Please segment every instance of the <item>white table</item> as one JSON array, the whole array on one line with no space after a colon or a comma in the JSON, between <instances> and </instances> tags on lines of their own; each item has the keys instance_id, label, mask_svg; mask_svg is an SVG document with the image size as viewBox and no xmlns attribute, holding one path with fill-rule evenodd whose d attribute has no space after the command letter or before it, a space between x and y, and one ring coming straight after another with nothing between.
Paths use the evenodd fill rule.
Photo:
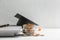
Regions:
<instances>
[{"instance_id":1,"label":"white table","mask_svg":"<svg viewBox=\"0 0 60 40\"><path fill-rule=\"evenodd\" d=\"M7 37L9 38L6 37L2 38L4 37L0 38L0 40L60 40L60 29L58 28L46 28L48 29L43 29L46 31L42 32L45 36L38 36L36 37L32 36L22 37L24 36L12 37Z\"/></svg>"},{"instance_id":2,"label":"white table","mask_svg":"<svg viewBox=\"0 0 60 40\"><path fill-rule=\"evenodd\" d=\"M48 40L47 34L46 31L44 28L45 32L44 30L41 34L43 33L45 36L23 36L11 37L0 37L0 40Z\"/></svg>"},{"instance_id":3,"label":"white table","mask_svg":"<svg viewBox=\"0 0 60 40\"><path fill-rule=\"evenodd\" d=\"M60 28L48 28L47 31L48 35L47 33L48 37L48 40L60 40Z\"/></svg>"},{"instance_id":4,"label":"white table","mask_svg":"<svg viewBox=\"0 0 60 40\"><path fill-rule=\"evenodd\" d=\"M21 37L8 37L4 38L6 37L2 38L4 37L0 38L0 40L48 40L48 37L44 36L36 36L38 37L31 36L23 37L19 36Z\"/></svg>"}]
</instances>

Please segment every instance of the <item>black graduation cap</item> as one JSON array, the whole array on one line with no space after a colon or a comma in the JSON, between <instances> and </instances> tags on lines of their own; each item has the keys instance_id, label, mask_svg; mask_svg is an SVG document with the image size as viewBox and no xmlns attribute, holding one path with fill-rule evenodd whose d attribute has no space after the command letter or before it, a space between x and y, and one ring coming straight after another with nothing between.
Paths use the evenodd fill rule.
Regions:
<instances>
[{"instance_id":1,"label":"black graduation cap","mask_svg":"<svg viewBox=\"0 0 60 40\"><path fill-rule=\"evenodd\" d=\"M23 26L25 24L30 23L35 25L39 25L35 23L23 16L17 13L15 16L15 17L19 19L17 23L17 26Z\"/></svg>"}]
</instances>

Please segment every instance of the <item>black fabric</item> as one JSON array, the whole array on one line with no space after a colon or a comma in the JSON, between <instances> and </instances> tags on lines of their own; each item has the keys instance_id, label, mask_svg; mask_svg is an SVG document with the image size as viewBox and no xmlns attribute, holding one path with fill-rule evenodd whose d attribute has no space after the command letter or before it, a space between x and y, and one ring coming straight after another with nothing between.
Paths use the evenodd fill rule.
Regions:
<instances>
[{"instance_id":1,"label":"black fabric","mask_svg":"<svg viewBox=\"0 0 60 40\"><path fill-rule=\"evenodd\" d=\"M17 13L15 16L15 17L19 19L17 23L18 26L22 26L24 24L30 23L35 25L39 25L35 23L21 15Z\"/></svg>"}]
</instances>

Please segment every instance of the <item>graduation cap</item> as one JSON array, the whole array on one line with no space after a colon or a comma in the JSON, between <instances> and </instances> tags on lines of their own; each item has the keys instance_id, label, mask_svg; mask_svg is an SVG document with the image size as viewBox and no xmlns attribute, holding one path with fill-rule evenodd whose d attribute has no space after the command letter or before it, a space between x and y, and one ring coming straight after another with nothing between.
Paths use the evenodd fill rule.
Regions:
<instances>
[{"instance_id":1,"label":"graduation cap","mask_svg":"<svg viewBox=\"0 0 60 40\"><path fill-rule=\"evenodd\" d=\"M15 17L19 19L17 23L17 26L23 26L25 24L30 23L35 25L39 25L37 24L23 16L17 13L15 16Z\"/></svg>"}]
</instances>

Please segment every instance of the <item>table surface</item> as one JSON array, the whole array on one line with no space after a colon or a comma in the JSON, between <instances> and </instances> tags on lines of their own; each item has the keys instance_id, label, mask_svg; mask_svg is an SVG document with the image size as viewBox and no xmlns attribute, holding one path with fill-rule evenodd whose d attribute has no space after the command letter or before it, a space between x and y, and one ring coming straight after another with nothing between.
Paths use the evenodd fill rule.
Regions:
<instances>
[{"instance_id":1,"label":"table surface","mask_svg":"<svg viewBox=\"0 0 60 40\"><path fill-rule=\"evenodd\" d=\"M44 32L43 32L45 36L36 36L38 37L34 36L24 36L12 37L0 37L0 40L60 40L60 29L58 28L47 28L47 30L46 28Z\"/></svg>"},{"instance_id":2,"label":"table surface","mask_svg":"<svg viewBox=\"0 0 60 40\"><path fill-rule=\"evenodd\" d=\"M46 40L44 39L48 40L48 39L47 35L44 34L47 34L45 27L44 29L45 30L40 33L45 35L43 36L21 36L9 37L0 37L0 40ZM4 30L8 30L6 29L8 28L4 29ZM14 27L14 29L15 29L15 28ZM2 29L1 28L1 30L2 30Z\"/></svg>"},{"instance_id":3,"label":"table surface","mask_svg":"<svg viewBox=\"0 0 60 40\"><path fill-rule=\"evenodd\" d=\"M48 28L47 30L48 40L60 40L60 28Z\"/></svg>"}]
</instances>

